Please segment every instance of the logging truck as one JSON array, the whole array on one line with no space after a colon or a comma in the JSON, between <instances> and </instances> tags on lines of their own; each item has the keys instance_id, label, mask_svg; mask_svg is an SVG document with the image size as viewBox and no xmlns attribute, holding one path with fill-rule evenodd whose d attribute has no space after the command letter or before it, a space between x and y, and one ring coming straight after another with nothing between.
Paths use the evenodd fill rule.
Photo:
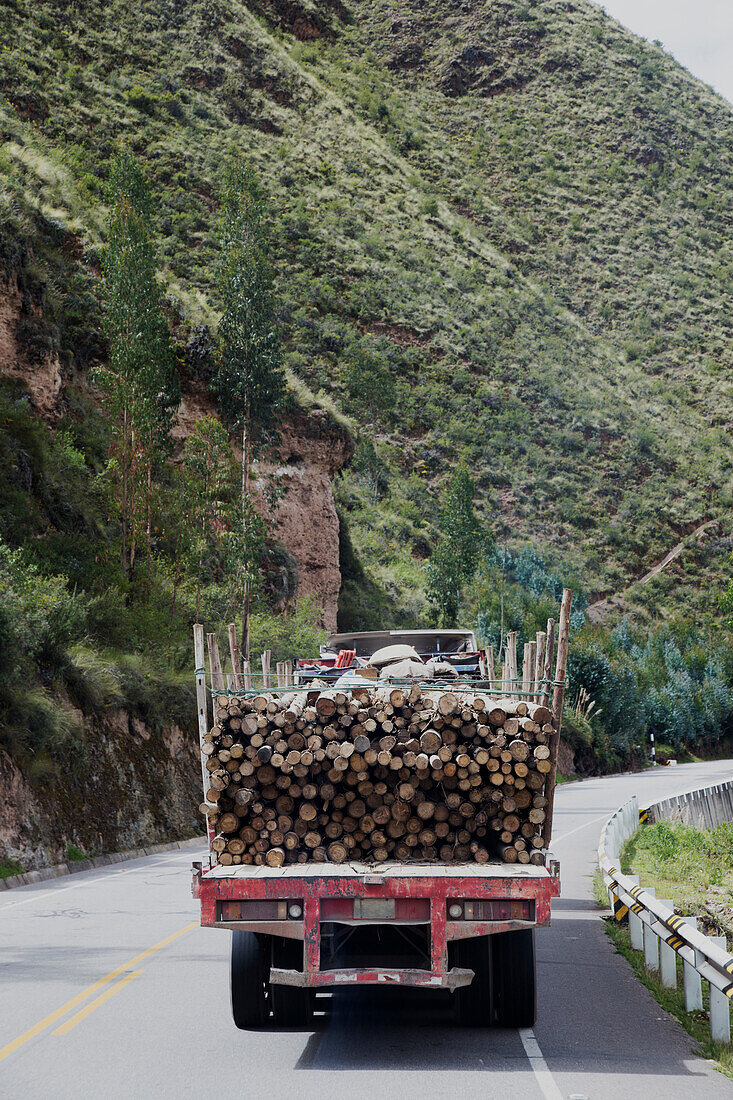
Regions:
<instances>
[{"instance_id":1,"label":"logging truck","mask_svg":"<svg viewBox=\"0 0 733 1100\"><path fill-rule=\"evenodd\" d=\"M232 932L230 983L233 1020L238 1029L308 1026L318 992L365 985L409 987L451 993L459 1021L468 1026L528 1027L536 1019L535 928L550 923L550 900L559 894L559 865L549 851L568 641L571 592L563 593L555 660L555 623L526 645L521 669L517 668L516 635L508 635L497 677L492 653L482 653L485 680L316 682L273 689L263 662L263 689L253 689L230 626L231 675L223 671L215 634L207 635L211 682L207 690L203 627L194 627L198 715L210 856L205 863L194 863L193 895L201 901L201 925Z\"/></svg>"}]
</instances>

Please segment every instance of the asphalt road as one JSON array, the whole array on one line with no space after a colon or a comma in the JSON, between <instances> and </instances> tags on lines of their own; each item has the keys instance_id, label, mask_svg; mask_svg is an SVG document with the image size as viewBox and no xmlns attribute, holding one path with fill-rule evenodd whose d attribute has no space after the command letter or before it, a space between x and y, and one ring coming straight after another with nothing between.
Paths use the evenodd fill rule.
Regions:
<instances>
[{"instance_id":1,"label":"asphalt road","mask_svg":"<svg viewBox=\"0 0 733 1100\"><path fill-rule=\"evenodd\" d=\"M196 927L196 904L190 896L190 865L196 850L159 855L0 894L0 1096L72 1100L84 1095L113 1100L196 1097L271 1097L277 1100L389 1098L430 1100L435 1097L594 1100L633 1098L679 1100L733 1097L733 1084L693 1053L690 1039L660 1008L612 948L591 898L594 854L604 819L635 792L642 803L733 777L733 760L588 781L558 789L553 849L561 860L563 893L553 906L553 927L538 930L539 1019L533 1031L462 1029L454 1025L448 994L388 990L339 991L330 1012L310 1031L239 1033L231 1023L228 990L229 933Z\"/></svg>"}]
</instances>

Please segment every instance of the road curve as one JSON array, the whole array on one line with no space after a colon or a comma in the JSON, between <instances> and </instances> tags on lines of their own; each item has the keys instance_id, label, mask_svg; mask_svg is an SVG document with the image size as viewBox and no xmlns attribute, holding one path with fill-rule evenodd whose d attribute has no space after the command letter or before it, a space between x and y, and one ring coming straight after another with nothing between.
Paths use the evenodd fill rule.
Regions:
<instances>
[{"instance_id":1,"label":"road curve","mask_svg":"<svg viewBox=\"0 0 733 1100\"><path fill-rule=\"evenodd\" d=\"M594 854L603 820L635 792L643 803L733 777L733 760L585 781L557 790L554 850L561 860L563 893L553 907L553 927L538 931L539 1019L533 1031L462 1029L454 1025L448 995L389 990L339 991L332 1011L311 1031L244 1033L233 1028L228 1003L228 933L196 927L196 903L190 898L190 863L196 851L166 853L0 894L0 1096L76 1100L81 1094L112 1100L179 1100L186 1097L242 1097L335 1100L398 1096L400 1100L443 1098L586 1100L697 1100L733 1096L733 1084L692 1052L691 1039L660 1008L612 948L591 898Z\"/></svg>"}]
</instances>

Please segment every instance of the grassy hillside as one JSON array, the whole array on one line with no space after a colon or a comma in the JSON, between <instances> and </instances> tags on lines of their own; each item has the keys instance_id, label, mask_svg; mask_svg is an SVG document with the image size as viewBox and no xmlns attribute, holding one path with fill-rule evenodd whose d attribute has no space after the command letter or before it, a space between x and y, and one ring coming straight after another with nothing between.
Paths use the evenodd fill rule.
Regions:
<instances>
[{"instance_id":1,"label":"grassy hillside","mask_svg":"<svg viewBox=\"0 0 733 1100\"><path fill-rule=\"evenodd\" d=\"M358 562L392 599L395 620L421 616L421 562L430 551L435 497L457 455L466 454L475 470L482 511L500 541L533 541L557 569L574 571L591 595L623 591L688 532L705 520L720 519L704 543L693 542L669 573L630 593L637 607L668 614L708 608L730 550L730 315L733 116L729 105L696 81L658 47L635 39L589 2L503 0L455 6L438 0L223 3L219 0L61 3L50 0L10 0L0 13L0 257L47 306L23 335L30 348L58 347L71 378L102 354L95 286L103 216L100 196L113 148L124 140L145 163L155 183L164 272L185 372L197 373L201 325L215 326L216 187L222 161L233 149L250 159L268 190L288 365L294 387L306 386L347 413L358 427L365 414L344 386L346 364L362 355L390 365L398 397L377 428L383 470L375 490L355 467L337 490ZM351 621L361 622L370 610L351 599Z\"/></svg>"}]
</instances>

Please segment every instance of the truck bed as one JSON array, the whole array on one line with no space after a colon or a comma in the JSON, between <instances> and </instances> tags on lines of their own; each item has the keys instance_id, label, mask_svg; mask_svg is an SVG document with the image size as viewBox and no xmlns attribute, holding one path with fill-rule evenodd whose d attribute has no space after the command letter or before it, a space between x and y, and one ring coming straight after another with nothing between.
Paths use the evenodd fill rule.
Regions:
<instances>
[{"instance_id":1,"label":"truck bed","mask_svg":"<svg viewBox=\"0 0 733 1100\"><path fill-rule=\"evenodd\" d=\"M346 862L342 864L327 863L313 863L289 865L278 868L245 865L231 866L216 866L205 873L205 881L222 880L245 880L258 879L279 880L292 878L309 880L325 877L330 879L367 877L390 878L388 877L443 879L447 878L476 879L496 878L501 879L546 879L552 874L548 867L518 864L511 864L495 861L480 865L473 862L461 863L403 862L387 861L382 863Z\"/></svg>"}]
</instances>

